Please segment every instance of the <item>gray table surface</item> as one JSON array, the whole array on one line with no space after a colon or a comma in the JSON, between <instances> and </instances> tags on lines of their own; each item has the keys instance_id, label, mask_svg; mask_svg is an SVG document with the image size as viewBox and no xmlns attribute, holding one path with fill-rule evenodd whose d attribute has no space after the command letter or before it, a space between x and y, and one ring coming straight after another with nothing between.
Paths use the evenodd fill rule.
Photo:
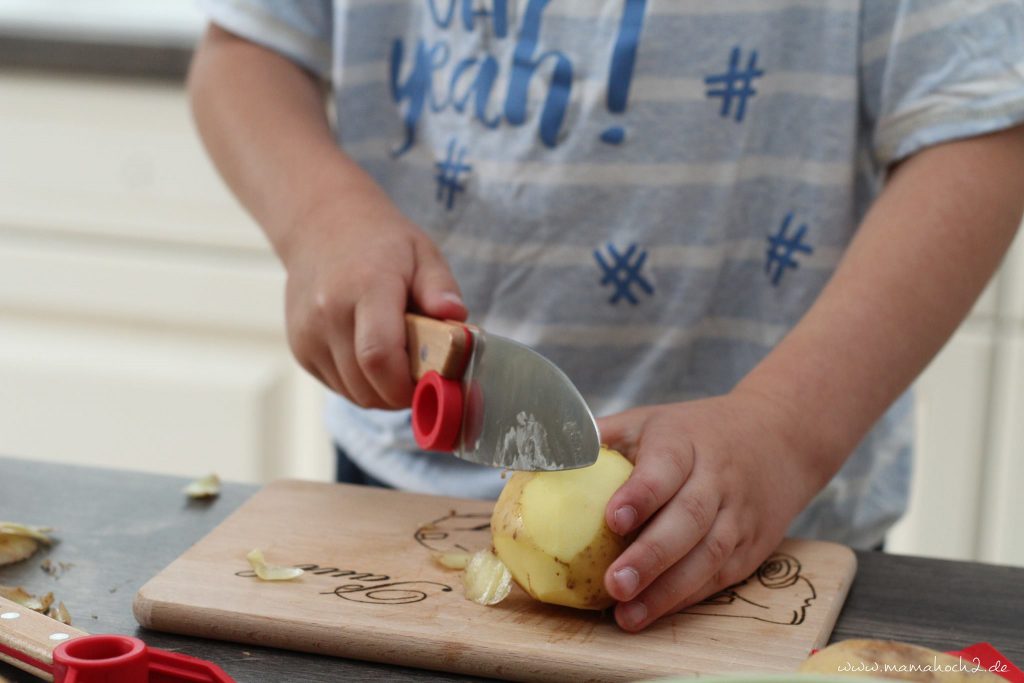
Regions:
<instances>
[{"instance_id":1,"label":"gray table surface","mask_svg":"<svg viewBox=\"0 0 1024 683\"><path fill-rule=\"evenodd\" d=\"M221 496L211 503L188 502L180 491L187 480L173 477L0 458L0 520L49 525L59 529L60 543L26 561L0 568L0 584L21 585L34 594L52 591L69 607L75 626L91 633L116 633L140 636L150 645L214 661L240 682L281 681L437 681L474 680L456 675L170 635L141 629L132 617L131 602L136 590L215 526L258 489L254 485L226 484ZM857 637L890 638L946 650L982 641L991 642L1016 664L1024 665L1024 569L859 551L857 575L832 637L833 641ZM39 568L42 559L74 563L61 577L52 577ZM37 680L0 662L0 676L16 682Z\"/></svg>"}]
</instances>

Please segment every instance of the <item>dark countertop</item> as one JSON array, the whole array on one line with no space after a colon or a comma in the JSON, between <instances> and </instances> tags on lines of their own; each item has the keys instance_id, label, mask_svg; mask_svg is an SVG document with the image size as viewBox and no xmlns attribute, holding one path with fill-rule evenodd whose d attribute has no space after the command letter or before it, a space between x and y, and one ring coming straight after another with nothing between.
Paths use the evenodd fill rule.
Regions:
<instances>
[{"instance_id":1,"label":"dark countertop","mask_svg":"<svg viewBox=\"0 0 1024 683\"><path fill-rule=\"evenodd\" d=\"M192 47L172 43L160 44L138 40L92 38L82 39L58 35L25 35L0 27L0 70L12 70L69 75L138 78L169 82L184 82L192 52Z\"/></svg>"},{"instance_id":2,"label":"dark countertop","mask_svg":"<svg viewBox=\"0 0 1024 683\"><path fill-rule=\"evenodd\" d=\"M0 584L22 585L32 593L52 592L69 607L75 626L88 632L138 635L151 645L214 661L240 682L287 681L295 683L338 680L369 681L472 681L463 676L163 634L139 628L132 615L132 598L140 587L214 527L258 489L255 485L225 484L222 496L210 503L187 502L181 491L187 480L172 477L0 458L0 519L53 526L61 542L24 562L0 568ZM858 551L858 572L832 637L833 641L857 637L891 638L948 651L985 640L992 643L1016 664L1024 664L1024 568L946 561ZM44 559L74 563L59 579L48 575L38 565ZM17 682L38 680L0 662L0 677Z\"/></svg>"}]
</instances>

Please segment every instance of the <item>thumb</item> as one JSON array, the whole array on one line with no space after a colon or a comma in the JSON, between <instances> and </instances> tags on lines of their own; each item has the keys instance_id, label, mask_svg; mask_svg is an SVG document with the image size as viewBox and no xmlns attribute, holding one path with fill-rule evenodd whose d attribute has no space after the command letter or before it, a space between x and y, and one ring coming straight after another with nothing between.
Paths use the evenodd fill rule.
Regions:
<instances>
[{"instance_id":1,"label":"thumb","mask_svg":"<svg viewBox=\"0 0 1024 683\"><path fill-rule=\"evenodd\" d=\"M602 443L620 452L629 459L633 461L640 436L646 424L646 415L643 409L633 409L611 415L602 417L596 420Z\"/></svg>"},{"instance_id":2,"label":"thumb","mask_svg":"<svg viewBox=\"0 0 1024 683\"><path fill-rule=\"evenodd\" d=\"M411 292L414 304L424 315L438 319L449 319L463 321L468 317L468 311L462 299L460 290L456 281L442 255L432 243L425 239L416 241L416 268L413 278Z\"/></svg>"}]
</instances>

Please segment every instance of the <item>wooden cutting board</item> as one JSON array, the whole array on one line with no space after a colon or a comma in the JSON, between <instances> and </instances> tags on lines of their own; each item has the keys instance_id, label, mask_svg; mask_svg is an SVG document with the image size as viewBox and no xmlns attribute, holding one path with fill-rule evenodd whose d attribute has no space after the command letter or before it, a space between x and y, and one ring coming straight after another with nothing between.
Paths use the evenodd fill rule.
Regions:
<instances>
[{"instance_id":1,"label":"wooden cutting board","mask_svg":"<svg viewBox=\"0 0 1024 683\"><path fill-rule=\"evenodd\" d=\"M495 607L480 606L463 598L462 572L443 569L432 560L431 552L489 547L490 502L403 493L368 487L281 480L267 486L140 590L133 609L140 624L155 630L431 669L520 680L638 680L667 675L691 676L746 671L793 671L812 649L826 643L857 567L854 553L843 545L788 539L752 578L683 613L662 620L638 635L620 631L610 615L539 604L515 586L509 598ZM258 546L271 564L303 565L307 573L292 582L265 582L253 577L244 556Z\"/></svg>"}]
</instances>

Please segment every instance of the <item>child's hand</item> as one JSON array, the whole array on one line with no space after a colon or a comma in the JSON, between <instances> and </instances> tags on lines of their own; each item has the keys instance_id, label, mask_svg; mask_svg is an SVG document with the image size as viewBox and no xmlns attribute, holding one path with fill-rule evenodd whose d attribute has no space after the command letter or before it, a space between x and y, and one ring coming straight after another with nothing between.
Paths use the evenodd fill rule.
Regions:
<instances>
[{"instance_id":1,"label":"child's hand","mask_svg":"<svg viewBox=\"0 0 1024 683\"><path fill-rule=\"evenodd\" d=\"M632 410L599 420L602 441L620 450L636 464L628 481L613 495L606 509L607 524L620 535L641 528L639 536L610 567L605 576L606 589L619 602L614 613L619 626L628 631L639 631L661 616L680 610L750 575L781 541L790 523L826 480L801 461L782 427L781 410L761 397L735 393L722 397Z\"/></svg>"},{"instance_id":2,"label":"child's hand","mask_svg":"<svg viewBox=\"0 0 1024 683\"><path fill-rule=\"evenodd\" d=\"M290 346L300 364L329 387L362 407L397 408L410 405L412 386L406 343L404 314L411 305L430 317L464 320L468 313L461 300L458 286L442 256L427 235L378 194L373 201L322 204L296 228L282 256L288 275L286 294L287 329Z\"/></svg>"}]
</instances>

